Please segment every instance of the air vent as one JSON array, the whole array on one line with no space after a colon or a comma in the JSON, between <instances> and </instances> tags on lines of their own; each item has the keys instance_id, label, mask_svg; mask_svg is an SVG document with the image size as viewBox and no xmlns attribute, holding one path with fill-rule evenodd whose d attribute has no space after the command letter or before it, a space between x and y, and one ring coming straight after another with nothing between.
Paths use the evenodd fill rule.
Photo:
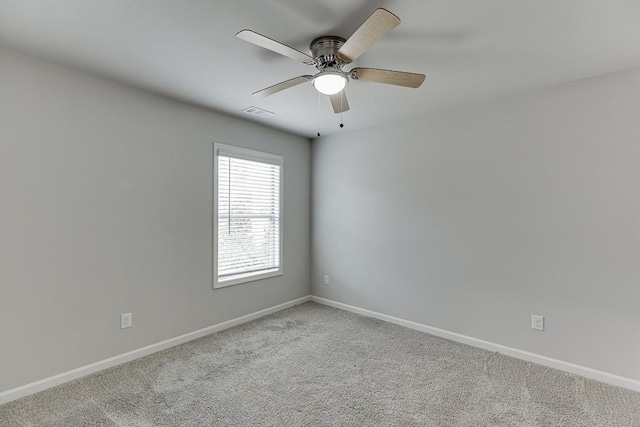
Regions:
<instances>
[{"instance_id":1,"label":"air vent","mask_svg":"<svg viewBox=\"0 0 640 427\"><path fill-rule=\"evenodd\" d=\"M267 118L275 114L275 113L265 110L259 108L254 106L252 106L242 110L242 111L248 114L263 118Z\"/></svg>"}]
</instances>

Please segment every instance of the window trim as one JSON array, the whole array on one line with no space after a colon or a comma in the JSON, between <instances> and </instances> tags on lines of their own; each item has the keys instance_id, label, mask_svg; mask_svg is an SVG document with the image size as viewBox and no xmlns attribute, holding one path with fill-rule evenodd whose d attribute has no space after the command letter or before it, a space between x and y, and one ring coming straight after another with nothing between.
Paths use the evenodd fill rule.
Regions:
<instances>
[{"instance_id":1,"label":"window trim","mask_svg":"<svg viewBox=\"0 0 640 427\"><path fill-rule=\"evenodd\" d=\"M284 271L283 267L284 249L283 233L284 179L284 156L214 142L213 149L213 258L213 289L218 289L230 286L264 279L283 275ZM256 161L261 161L265 163L276 164L280 166L279 205L280 214L279 219L279 268L266 271L262 273L253 274L247 273L247 276L243 277L242 276L224 280L219 280L218 275L218 175L218 157L221 150L225 154L237 155L238 158Z\"/></svg>"}]
</instances>

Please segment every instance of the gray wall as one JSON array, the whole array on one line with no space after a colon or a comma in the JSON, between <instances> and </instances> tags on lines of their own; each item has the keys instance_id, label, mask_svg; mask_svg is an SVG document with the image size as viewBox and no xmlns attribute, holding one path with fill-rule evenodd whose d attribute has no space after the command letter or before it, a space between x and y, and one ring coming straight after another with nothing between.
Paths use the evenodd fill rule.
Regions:
<instances>
[{"instance_id":1,"label":"gray wall","mask_svg":"<svg viewBox=\"0 0 640 427\"><path fill-rule=\"evenodd\" d=\"M310 144L308 140L141 92L125 86L6 50L0 50L0 392L5 390L309 294L309 239ZM212 291L212 146L215 141L284 155L284 276ZM119 330L119 314L133 311L134 328Z\"/></svg>"},{"instance_id":2,"label":"gray wall","mask_svg":"<svg viewBox=\"0 0 640 427\"><path fill-rule=\"evenodd\" d=\"M524 95L367 130L325 137L313 142L312 294L322 297L640 380L640 157L640 69L563 85ZM530 314L545 315L547 330L543 333L530 330ZM322 284L323 274L330 274L331 285ZM425 85L422 96L428 96L429 83Z\"/></svg>"}]
</instances>

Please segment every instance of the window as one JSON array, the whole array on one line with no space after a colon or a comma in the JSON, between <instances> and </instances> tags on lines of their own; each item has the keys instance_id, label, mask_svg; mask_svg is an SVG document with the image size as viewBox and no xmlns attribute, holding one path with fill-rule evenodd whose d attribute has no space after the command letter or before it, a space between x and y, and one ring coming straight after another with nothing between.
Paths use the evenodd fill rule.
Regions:
<instances>
[{"instance_id":1,"label":"window","mask_svg":"<svg viewBox=\"0 0 640 427\"><path fill-rule=\"evenodd\" d=\"M283 274L282 273L282 190L283 158L280 156L214 143L214 289Z\"/></svg>"}]
</instances>

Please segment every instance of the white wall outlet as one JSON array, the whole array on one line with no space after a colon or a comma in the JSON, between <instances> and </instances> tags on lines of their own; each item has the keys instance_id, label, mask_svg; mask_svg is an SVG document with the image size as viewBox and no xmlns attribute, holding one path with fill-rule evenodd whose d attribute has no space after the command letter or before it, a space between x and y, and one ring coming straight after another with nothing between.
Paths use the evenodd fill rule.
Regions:
<instances>
[{"instance_id":1,"label":"white wall outlet","mask_svg":"<svg viewBox=\"0 0 640 427\"><path fill-rule=\"evenodd\" d=\"M325 285L329 285L330 284L330 280L329 275L326 275L325 273L324 278L324 283Z\"/></svg>"},{"instance_id":2,"label":"white wall outlet","mask_svg":"<svg viewBox=\"0 0 640 427\"><path fill-rule=\"evenodd\" d=\"M121 314L121 329L129 328L132 327L132 313L123 313L125 314Z\"/></svg>"},{"instance_id":3,"label":"white wall outlet","mask_svg":"<svg viewBox=\"0 0 640 427\"><path fill-rule=\"evenodd\" d=\"M532 321L531 328L535 330L544 331L544 317L542 316L536 315L532 315Z\"/></svg>"}]
</instances>

